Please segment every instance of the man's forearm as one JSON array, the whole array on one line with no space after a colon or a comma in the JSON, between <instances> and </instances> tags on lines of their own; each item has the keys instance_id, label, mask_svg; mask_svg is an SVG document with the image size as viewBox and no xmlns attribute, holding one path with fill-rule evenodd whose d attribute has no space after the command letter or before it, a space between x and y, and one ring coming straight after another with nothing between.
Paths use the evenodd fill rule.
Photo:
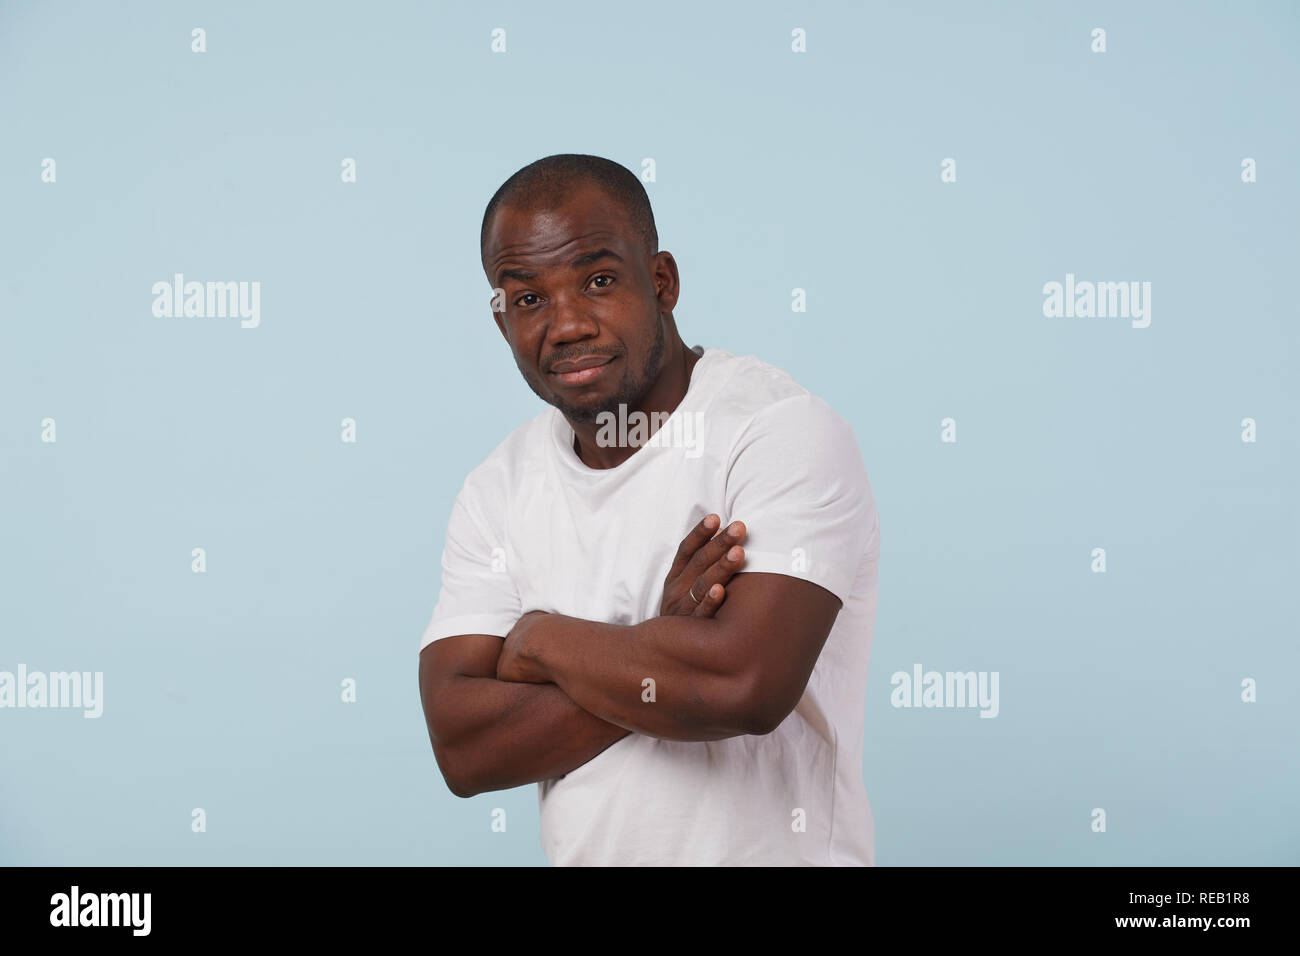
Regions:
<instances>
[{"instance_id":1,"label":"man's forearm","mask_svg":"<svg viewBox=\"0 0 1300 956\"><path fill-rule=\"evenodd\" d=\"M648 736L676 740L715 740L763 731L756 727L753 684L740 663L719 653L722 624L714 619L674 616L655 617L633 626L618 626L559 615L548 615L539 620L520 648L534 679L554 682L575 704L608 722Z\"/></svg>"},{"instance_id":2,"label":"man's forearm","mask_svg":"<svg viewBox=\"0 0 1300 956\"><path fill-rule=\"evenodd\" d=\"M629 732L624 728L605 721L581 708L554 684L529 684L500 681L493 678L461 675L447 678L436 693L435 752L449 786L459 797L515 787L566 774L594 758Z\"/></svg>"}]
</instances>

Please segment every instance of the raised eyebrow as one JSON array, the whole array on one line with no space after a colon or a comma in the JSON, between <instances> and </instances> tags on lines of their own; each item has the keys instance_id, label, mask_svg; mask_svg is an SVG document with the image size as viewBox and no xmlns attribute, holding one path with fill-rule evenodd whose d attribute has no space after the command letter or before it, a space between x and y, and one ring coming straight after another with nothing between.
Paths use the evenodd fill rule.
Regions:
<instances>
[{"instance_id":1,"label":"raised eyebrow","mask_svg":"<svg viewBox=\"0 0 1300 956\"><path fill-rule=\"evenodd\" d=\"M571 262L571 268L576 269L607 258L611 258L622 263L622 258L609 248L603 248L581 255Z\"/></svg>"},{"instance_id":2,"label":"raised eyebrow","mask_svg":"<svg viewBox=\"0 0 1300 956\"><path fill-rule=\"evenodd\" d=\"M522 281L527 281L536 278L536 274L530 271L522 269L503 269L498 274L497 286L504 285L504 280L509 279L514 279Z\"/></svg>"},{"instance_id":3,"label":"raised eyebrow","mask_svg":"<svg viewBox=\"0 0 1300 956\"><path fill-rule=\"evenodd\" d=\"M613 259L619 262L623 262L623 258L609 248L602 248L580 255L570 263L570 269L577 269L605 259ZM528 281L536 278L537 274L528 270L515 268L508 268L499 271L497 285L502 285L506 279L515 279L521 281Z\"/></svg>"}]
</instances>

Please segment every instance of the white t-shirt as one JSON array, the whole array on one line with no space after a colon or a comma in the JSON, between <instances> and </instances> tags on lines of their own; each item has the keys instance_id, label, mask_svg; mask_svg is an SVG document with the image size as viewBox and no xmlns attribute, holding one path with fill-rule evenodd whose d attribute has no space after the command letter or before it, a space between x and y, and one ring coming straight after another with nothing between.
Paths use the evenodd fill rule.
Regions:
<instances>
[{"instance_id":1,"label":"white t-shirt","mask_svg":"<svg viewBox=\"0 0 1300 956\"><path fill-rule=\"evenodd\" d=\"M798 706L772 733L701 742L670 741L633 732L564 777L539 782L541 844L552 865L873 865L874 827L862 774L866 678L876 612L879 532L875 502L852 429L829 405L759 358L699 347L687 394L650 443L610 470L591 469L574 452L572 428L553 406L514 432L468 476L452 509L443 556L442 592L420 645L462 633L505 636L523 612L540 610L625 626L657 616L665 577L683 536L709 512L746 524L744 571L779 573L809 579L844 602Z\"/></svg>"}]
</instances>

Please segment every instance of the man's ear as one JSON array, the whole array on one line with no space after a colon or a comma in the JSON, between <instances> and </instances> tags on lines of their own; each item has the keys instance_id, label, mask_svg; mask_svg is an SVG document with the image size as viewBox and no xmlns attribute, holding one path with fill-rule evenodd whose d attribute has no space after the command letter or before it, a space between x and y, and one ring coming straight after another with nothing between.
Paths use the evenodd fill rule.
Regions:
<instances>
[{"instance_id":1,"label":"man's ear","mask_svg":"<svg viewBox=\"0 0 1300 956\"><path fill-rule=\"evenodd\" d=\"M676 305L680 294L680 281L677 265L672 254L666 251L660 251L654 258L654 266L652 272L652 280L656 288L656 296L661 312L672 312Z\"/></svg>"}]
</instances>

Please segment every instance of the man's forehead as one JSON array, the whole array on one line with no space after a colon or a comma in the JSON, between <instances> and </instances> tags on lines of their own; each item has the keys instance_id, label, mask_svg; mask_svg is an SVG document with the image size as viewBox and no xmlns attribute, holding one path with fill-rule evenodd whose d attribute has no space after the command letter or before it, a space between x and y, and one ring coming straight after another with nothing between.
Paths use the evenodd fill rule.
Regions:
<instances>
[{"instance_id":1,"label":"man's forehead","mask_svg":"<svg viewBox=\"0 0 1300 956\"><path fill-rule=\"evenodd\" d=\"M567 266L570 261L588 248L606 247L626 256L629 246L623 225L598 212L589 216L556 215L548 211L523 218L510 225L503 225L506 216L500 217L489 236L486 252L486 263L492 271L508 261L526 262L538 268L554 268Z\"/></svg>"},{"instance_id":2,"label":"man's forehead","mask_svg":"<svg viewBox=\"0 0 1300 956\"><path fill-rule=\"evenodd\" d=\"M621 203L594 183L575 183L553 194L550 199L533 197L513 202L508 199L496 210L488 237L488 252L506 250L513 245L552 246L593 232L620 233L628 229L627 212Z\"/></svg>"}]
</instances>

